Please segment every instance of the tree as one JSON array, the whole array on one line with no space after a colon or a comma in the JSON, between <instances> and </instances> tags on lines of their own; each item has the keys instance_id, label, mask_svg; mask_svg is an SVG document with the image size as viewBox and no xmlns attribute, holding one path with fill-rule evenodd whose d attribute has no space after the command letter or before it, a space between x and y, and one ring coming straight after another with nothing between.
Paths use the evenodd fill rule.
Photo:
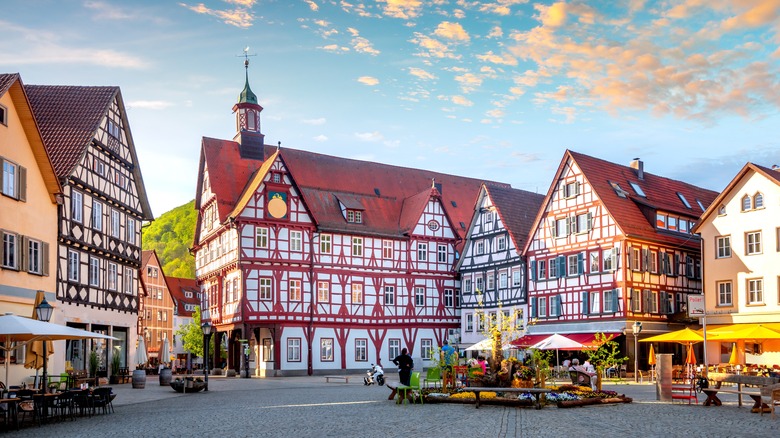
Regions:
<instances>
[{"instance_id":1,"label":"tree","mask_svg":"<svg viewBox=\"0 0 780 438\"><path fill-rule=\"evenodd\" d=\"M191 322L179 328L176 334L181 340L184 350L196 356L201 357L203 356L203 334L201 326L201 312L199 307L196 308ZM213 345L209 348L213 351Z\"/></svg>"},{"instance_id":2,"label":"tree","mask_svg":"<svg viewBox=\"0 0 780 438\"><path fill-rule=\"evenodd\" d=\"M596 368L598 377L603 375L603 370L609 367L620 365L628 360L627 356L620 357L619 344L613 340L613 335L608 336L603 333L596 333L594 343L598 348L585 349L581 351L587 355L592 365ZM601 390L601 380L599 377L598 382L598 389Z\"/></svg>"}]
</instances>

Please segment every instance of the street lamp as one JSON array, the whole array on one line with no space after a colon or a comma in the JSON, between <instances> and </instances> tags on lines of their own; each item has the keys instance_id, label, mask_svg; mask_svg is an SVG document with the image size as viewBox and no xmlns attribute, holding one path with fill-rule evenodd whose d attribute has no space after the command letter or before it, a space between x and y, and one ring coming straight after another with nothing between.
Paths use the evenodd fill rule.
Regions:
<instances>
[{"instance_id":1,"label":"street lamp","mask_svg":"<svg viewBox=\"0 0 780 438\"><path fill-rule=\"evenodd\" d=\"M208 391L208 380L209 368L208 364L209 340L211 335L212 329L212 325L208 322L203 322L201 326L204 337L204 362L205 386L204 391Z\"/></svg>"},{"instance_id":2,"label":"street lamp","mask_svg":"<svg viewBox=\"0 0 780 438\"><path fill-rule=\"evenodd\" d=\"M634 336L634 344L635 360L634 369L635 379L635 383L639 381L638 378L639 374L638 365L638 336L642 329L642 323L638 321L635 321L632 327L633 332Z\"/></svg>"},{"instance_id":3,"label":"street lamp","mask_svg":"<svg viewBox=\"0 0 780 438\"><path fill-rule=\"evenodd\" d=\"M37 318L41 321L48 323L51 319L53 308L46 300L45 297L42 301L36 308L36 312ZM43 364L42 385L44 395L47 391L47 341L43 340Z\"/></svg>"}]
</instances>

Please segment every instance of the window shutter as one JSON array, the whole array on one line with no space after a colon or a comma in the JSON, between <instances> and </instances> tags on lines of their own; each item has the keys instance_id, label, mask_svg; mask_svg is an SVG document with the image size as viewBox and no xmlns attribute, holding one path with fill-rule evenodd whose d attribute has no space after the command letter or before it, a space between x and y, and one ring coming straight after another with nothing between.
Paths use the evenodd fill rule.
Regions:
<instances>
[{"instance_id":1,"label":"window shutter","mask_svg":"<svg viewBox=\"0 0 780 438\"><path fill-rule=\"evenodd\" d=\"M612 309L615 313L619 312L618 305L619 301L618 300L618 296L620 289L613 289L612 292Z\"/></svg>"},{"instance_id":2,"label":"window shutter","mask_svg":"<svg viewBox=\"0 0 780 438\"><path fill-rule=\"evenodd\" d=\"M643 268L644 272L649 270L650 262L650 250L648 249L644 249L642 250L643 260Z\"/></svg>"},{"instance_id":3,"label":"window shutter","mask_svg":"<svg viewBox=\"0 0 780 438\"><path fill-rule=\"evenodd\" d=\"M650 309L650 302L651 298L650 291L648 290L642 290L642 308L643 312L648 313L649 313Z\"/></svg>"},{"instance_id":4,"label":"window shutter","mask_svg":"<svg viewBox=\"0 0 780 438\"><path fill-rule=\"evenodd\" d=\"M620 247L614 247L613 251L615 255L615 264L614 269L617 270L621 267L621 258Z\"/></svg>"},{"instance_id":5,"label":"window shutter","mask_svg":"<svg viewBox=\"0 0 780 438\"><path fill-rule=\"evenodd\" d=\"M537 315L537 297L531 297L530 303L531 311L531 317L536 319Z\"/></svg>"},{"instance_id":6,"label":"window shutter","mask_svg":"<svg viewBox=\"0 0 780 438\"><path fill-rule=\"evenodd\" d=\"M580 275L584 274L585 270L585 262L584 264L585 257L585 253L579 253L578 256L578 274Z\"/></svg>"},{"instance_id":7,"label":"window shutter","mask_svg":"<svg viewBox=\"0 0 780 438\"><path fill-rule=\"evenodd\" d=\"M6 234L4 230L0 229L0 265L1 265L4 258L4 252L5 248L4 241L5 234ZM2 180L1 176L0 178L0 182ZM2 163L0 161L0 167Z\"/></svg>"},{"instance_id":8,"label":"window shutter","mask_svg":"<svg viewBox=\"0 0 780 438\"><path fill-rule=\"evenodd\" d=\"M29 238L26 236L19 236L17 239L17 252L18 256L16 260L18 264L17 267L20 271L29 271L29 265L28 261L29 251Z\"/></svg>"},{"instance_id":9,"label":"window shutter","mask_svg":"<svg viewBox=\"0 0 780 438\"><path fill-rule=\"evenodd\" d=\"M568 225L568 234L575 234L578 232L577 227L577 223L576 216L572 216L568 218L567 217Z\"/></svg>"},{"instance_id":10,"label":"window shutter","mask_svg":"<svg viewBox=\"0 0 780 438\"><path fill-rule=\"evenodd\" d=\"M677 276L679 271L680 258L679 254L674 254L674 262L672 268L672 276Z\"/></svg>"},{"instance_id":11,"label":"window shutter","mask_svg":"<svg viewBox=\"0 0 780 438\"><path fill-rule=\"evenodd\" d=\"M592 230L593 226L593 216L591 212L588 212L587 215L587 231L588 231Z\"/></svg>"},{"instance_id":12,"label":"window shutter","mask_svg":"<svg viewBox=\"0 0 780 438\"><path fill-rule=\"evenodd\" d=\"M18 191L17 194L20 201L26 202L26 172L27 174L26 167L18 166L19 175L18 176L18 183L17 187Z\"/></svg>"},{"instance_id":13,"label":"window shutter","mask_svg":"<svg viewBox=\"0 0 780 438\"><path fill-rule=\"evenodd\" d=\"M557 296L556 304L557 310L557 314L558 316L562 316L563 315L562 310L562 295L560 294L558 295Z\"/></svg>"},{"instance_id":14,"label":"window shutter","mask_svg":"<svg viewBox=\"0 0 780 438\"><path fill-rule=\"evenodd\" d=\"M3 187L3 174L4 164L5 160L1 157L0 158L0 193L2 193ZM2 243L1 241L0 244Z\"/></svg>"},{"instance_id":15,"label":"window shutter","mask_svg":"<svg viewBox=\"0 0 780 438\"><path fill-rule=\"evenodd\" d=\"M630 246L627 251L628 255L628 269L631 270L634 268L633 263L633 250Z\"/></svg>"},{"instance_id":16,"label":"window shutter","mask_svg":"<svg viewBox=\"0 0 780 438\"><path fill-rule=\"evenodd\" d=\"M558 266L557 273L558 278L562 278L566 277L566 257L561 255L557 257L557 262Z\"/></svg>"},{"instance_id":17,"label":"window shutter","mask_svg":"<svg viewBox=\"0 0 780 438\"><path fill-rule=\"evenodd\" d=\"M583 292L581 293L582 307L582 314L584 315L588 315L589 313L589 296L588 292Z\"/></svg>"},{"instance_id":18,"label":"window shutter","mask_svg":"<svg viewBox=\"0 0 780 438\"><path fill-rule=\"evenodd\" d=\"M551 233L553 238L557 238L558 237L557 232L557 222L556 220L552 220L551 223L551 229L552 233Z\"/></svg>"},{"instance_id":19,"label":"window shutter","mask_svg":"<svg viewBox=\"0 0 780 438\"><path fill-rule=\"evenodd\" d=\"M574 185L575 191L574 195L579 195L580 193L580 185L579 181L575 181Z\"/></svg>"},{"instance_id":20,"label":"window shutter","mask_svg":"<svg viewBox=\"0 0 780 438\"><path fill-rule=\"evenodd\" d=\"M42 242L42 254L41 258L42 268L42 275L49 276L49 244L45 242Z\"/></svg>"},{"instance_id":21,"label":"window shutter","mask_svg":"<svg viewBox=\"0 0 780 438\"><path fill-rule=\"evenodd\" d=\"M536 266L536 260L532 260L530 263L530 277L532 281L536 281L537 277Z\"/></svg>"}]
</instances>

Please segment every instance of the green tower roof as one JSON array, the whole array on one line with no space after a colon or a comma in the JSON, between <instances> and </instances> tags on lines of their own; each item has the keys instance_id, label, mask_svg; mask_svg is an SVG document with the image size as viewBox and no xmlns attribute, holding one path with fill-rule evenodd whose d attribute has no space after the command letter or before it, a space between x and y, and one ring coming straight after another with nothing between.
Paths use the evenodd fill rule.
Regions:
<instances>
[{"instance_id":1,"label":"green tower roof","mask_svg":"<svg viewBox=\"0 0 780 438\"><path fill-rule=\"evenodd\" d=\"M245 61L246 75L245 86L241 93L240 92L238 103L249 103L257 105L258 104L257 97L252 91L249 84L248 79L248 60Z\"/></svg>"}]
</instances>

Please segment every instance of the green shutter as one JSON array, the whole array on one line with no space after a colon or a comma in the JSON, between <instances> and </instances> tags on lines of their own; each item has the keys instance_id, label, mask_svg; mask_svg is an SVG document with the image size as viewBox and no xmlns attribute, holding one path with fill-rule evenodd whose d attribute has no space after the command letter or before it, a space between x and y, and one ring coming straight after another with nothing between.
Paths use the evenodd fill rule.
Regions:
<instances>
[{"instance_id":1,"label":"green shutter","mask_svg":"<svg viewBox=\"0 0 780 438\"><path fill-rule=\"evenodd\" d=\"M581 293L582 305L582 314L584 315L588 315L589 313L589 296L588 292L583 292Z\"/></svg>"},{"instance_id":2,"label":"green shutter","mask_svg":"<svg viewBox=\"0 0 780 438\"><path fill-rule=\"evenodd\" d=\"M531 297L531 298L530 302L531 318L536 318L537 316L537 297Z\"/></svg>"},{"instance_id":3,"label":"green shutter","mask_svg":"<svg viewBox=\"0 0 780 438\"><path fill-rule=\"evenodd\" d=\"M536 260L532 260L530 263L530 277L532 281L536 281L537 277L536 266Z\"/></svg>"}]
</instances>

